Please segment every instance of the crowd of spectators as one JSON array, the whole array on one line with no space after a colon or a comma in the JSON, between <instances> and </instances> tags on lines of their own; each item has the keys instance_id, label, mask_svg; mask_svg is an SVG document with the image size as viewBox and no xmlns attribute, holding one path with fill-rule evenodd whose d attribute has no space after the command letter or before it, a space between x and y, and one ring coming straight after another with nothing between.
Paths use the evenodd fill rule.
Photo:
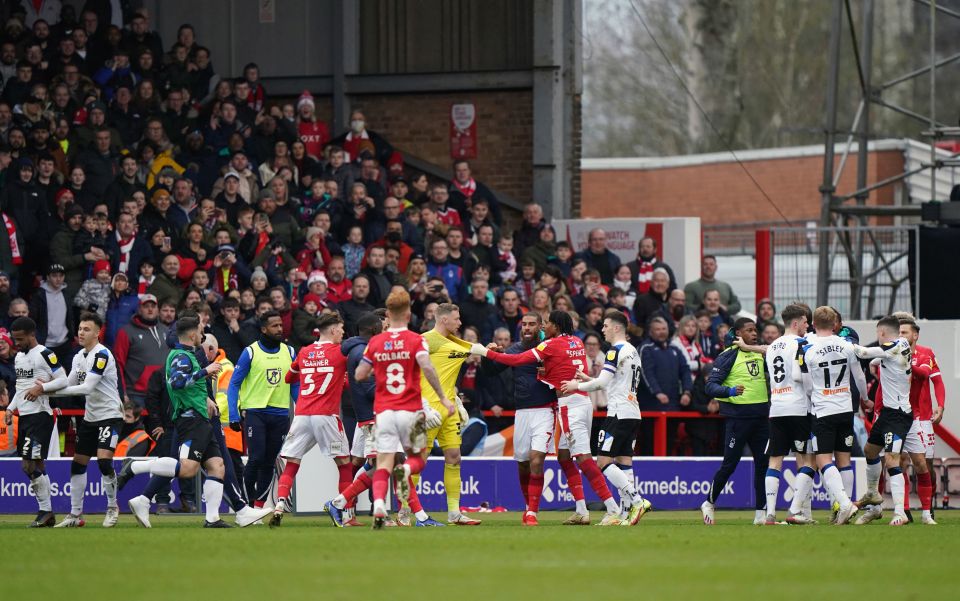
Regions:
<instances>
[{"instance_id":1,"label":"crowd of spectators","mask_svg":"<svg viewBox=\"0 0 960 601\"><path fill-rule=\"evenodd\" d=\"M70 5L51 11L53 2L12 3L0 46L0 207L7 236L0 236L0 317L7 322L27 314L38 322L38 339L68 361L75 349L75 318L84 309L105 319L104 340L118 358L125 401L136 411L147 403L150 378L166 360L168 329L182 310L195 309L232 362L258 336L257 317L270 309L281 312L286 339L297 348L312 341L316 317L325 310L342 313L347 336L356 335L360 318L380 306L395 287L409 291L414 301L412 329L430 329L438 302L459 303L466 339L506 346L518 340L520 319L528 312L570 311L597 373L607 346L600 332L603 310L616 307L629 318L631 341L640 349L644 368L641 409L718 411L698 386L741 304L729 285L716 279L717 260L705 256L700 278L681 288L671 267L660 260L654 238L640 240L636 259L625 264L609 249L603 229L591 230L586 248L579 252L559 237L536 202L525 205L519 227L512 228L494 192L473 177L468 160L454 162L449 179L435 179L405 167L403 155L375 130L376 117L354 109L347 132L333 132L317 115L315 98L307 91L291 102L271 97L254 62L237 74L218 73L213 55L190 25L182 25L169 46L151 29L148 13L113 14L112 3L95 3L77 15ZM472 414L510 410L513 392L509 370L488 376L470 359L459 382ZM0 332L0 377L12 391L14 349L5 329ZM688 428L696 452L715 452L710 424ZM761 311L775 326L773 307L761 303ZM598 409L606 405L602 391L593 395Z\"/></svg>"}]
</instances>

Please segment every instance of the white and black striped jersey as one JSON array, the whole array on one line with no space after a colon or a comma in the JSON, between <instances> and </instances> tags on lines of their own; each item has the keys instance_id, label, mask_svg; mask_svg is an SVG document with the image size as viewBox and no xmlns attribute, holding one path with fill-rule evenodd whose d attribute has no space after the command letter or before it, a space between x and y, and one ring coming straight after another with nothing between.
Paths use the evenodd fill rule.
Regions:
<instances>
[{"instance_id":1,"label":"white and black striped jersey","mask_svg":"<svg viewBox=\"0 0 960 601\"><path fill-rule=\"evenodd\" d=\"M804 416L809 413L810 403L803 386L801 368L801 356L803 339L791 334L787 334L776 339L767 349L765 358L770 379L770 417L793 416Z\"/></svg>"},{"instance_id":2,"label":"white and black striped jersey","mask_svg":"<svg viewBox=\"0 0 960 601\"><path fill-rule=\"evenodd\" d=\"M52 396L67 396L84 395L86 399L84 421L91 422L123 418L123 403L120 397L118 386L118 374L116 361L110 350L98 343L91 351L82 349L74 355L71 372L67 379L67 386L56 391ZM53 386L45 386L47 390Z\"/></svg>"},{"instance_id":3,"label":"white and black striped jersey","mask_svg":"<svg viewBox=\"0 0 960 601\"><path fill-rule=\"evenodd\" d=\"M24 396L27 390L35 386L37 380L47 382L60 380L65 381L66 377L64 372L55 353L42 345L38 345L25 353L21 351L17 353L14 363L16 378L16 390L8 409L12 411L16 408L21 416L44 412L49 414L53 413L47 395L41 395L33 400L27 400Z\"/></svg>"},{"instance_id":4,"label":"white and black striped jersey","mask_svg":"<svg viewBox=\"0 0 960 601\"><path fill-rule=\"evenodd\" d=\"M808 377L803 381L811 388L812 413L818 417L851 412L852 404L851 382L855 382L862 396L866 393L865 377L856 354L853 344L832 334L828 337L817 337L803 348L802 358L805 365Z\"/></svg>"},{"instance_id":5,"label":"white and black striped jersey","mask_svg":"<svg viewBox=\"0 0 960 601\"><path fill-rule=\"evenodd\" d=\"M880 358L880 382L884 407L896 408L906 413L912 413L910 401L912 350L907 340L901 337L891 342L881 344L877 347L856 347L857 356L866 359Z\"/></svg>"},{"instance_id":6,"label":"white and black striped jersey","mask_svg":"<svg viewBox=\"0 0 960 601\"><path fill-rule=\"evenodd\" d=\"M605 389L608 401L607 411L609 416L615 416L620 419L641 419L637 395L637 390L642 380L641 360L637 349L627 341L614 343L605 355L603 370L611 373L613 378Z\"/></svg>"}]
</instances>

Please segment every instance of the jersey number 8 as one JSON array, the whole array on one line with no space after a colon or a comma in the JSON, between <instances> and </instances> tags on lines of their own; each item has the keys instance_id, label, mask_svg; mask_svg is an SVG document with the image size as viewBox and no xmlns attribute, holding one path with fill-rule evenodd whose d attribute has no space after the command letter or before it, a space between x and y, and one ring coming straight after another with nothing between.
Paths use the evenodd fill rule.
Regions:
<instances>
[{"instance_id":1,"label":"jersey number 8","mask_svg":"<svg viewBox=\"0 0 960 601\"><path fill-rule=\"evenodd\" d=\"M400 394L404 391L406 384L403 366L399 363L392 363L387 366L385 384L386 390L392 394Z\"/></svg>"}]
</instances>

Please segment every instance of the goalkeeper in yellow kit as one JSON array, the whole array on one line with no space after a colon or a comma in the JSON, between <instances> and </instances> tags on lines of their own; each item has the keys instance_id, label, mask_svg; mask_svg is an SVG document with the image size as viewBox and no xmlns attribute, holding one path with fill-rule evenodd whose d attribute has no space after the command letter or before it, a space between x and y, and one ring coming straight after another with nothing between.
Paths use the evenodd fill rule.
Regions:
<instances>
[{"instance_id":1,"label":"goalkeeper in yellow kit","mask_svg":"<svg viewBox=\"0 0 960 601\"><path fill-rule=\"evenodd\" d=\"M421 373L421 391L432 407L445 417L439 427L428 430L424 457L429 454L434 445L434 441L438 441L444 455L444 486L446 493L448 509L448 521L449 525L476 526L482 522L463 515L460 510L460 497L461 481L460 462L461 430L469 417L456 393L456 383L463 363L470 355L471 344L455 336L461 325L459 307L450 303L444 303L437 307L435 327L423 335L429 349L430 359L438 375L445 396L450 399L457 399L457 412L452 415L440 410L442 406L433 389L428 385L424 385L425 381Z\"/></svg>"}]
</instances>

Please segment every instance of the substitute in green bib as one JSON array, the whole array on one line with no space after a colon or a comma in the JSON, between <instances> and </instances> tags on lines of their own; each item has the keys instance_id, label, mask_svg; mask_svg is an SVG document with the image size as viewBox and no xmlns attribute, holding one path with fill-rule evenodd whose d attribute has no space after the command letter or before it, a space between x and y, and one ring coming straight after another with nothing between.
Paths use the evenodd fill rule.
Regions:
<instances>
[{"instance_id":1,"label":"substitute in green bib","mask_svg":"<svg viewBox=\"0 0 960 601\"><path fill-rule=\"evenodd\" d=\"M767 513L765 483L768 461L765 451L769 435L769 385L763 353L744 350L732 344L716 358L706 384L706 394L720 402L720 415L725 416L724 455L722 465L715 474L710 492L701 507L704 524L714 524L714 505L740 461L745 445L749 445L754 460L755 516L754 524L764 523ZM740 318L734 323L733 336L741 338L746 345L756 345L758 337L757 325L752 319Z\"/></svg>"},{"instance_id":2,"label":"substitute in green bib","mask_svg":"<svg viewBox=\"0 0 960 601\"><path fill-rule=\"evenodd\" d=\"M269 493L274 473L274 466L289 426L291 404L297 397L299 385L286 383L286 377L295 356L293 348L283 342L283 322L279 313L271 310L264 313L259 319L261 333L257 341L245 348L236 364L227 393L231 429L244 432L248 451L248 460L243 474L248 501L256 507L262 507Z\"/></svg>"}]
</instances>

